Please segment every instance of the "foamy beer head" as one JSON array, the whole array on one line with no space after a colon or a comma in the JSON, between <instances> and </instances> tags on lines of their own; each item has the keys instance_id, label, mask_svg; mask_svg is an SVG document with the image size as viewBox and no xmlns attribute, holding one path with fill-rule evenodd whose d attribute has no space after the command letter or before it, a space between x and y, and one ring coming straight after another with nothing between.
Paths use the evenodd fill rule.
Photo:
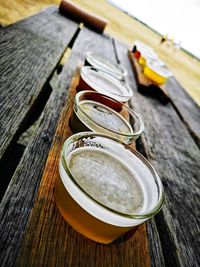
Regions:
<instances>
[{"instance_id":1,"label":"foamy beer head","mask_svg":"<svg viewBox=\"0 0 200 267\"><path fill-rule=\"evenodd\" d=\"M127 143L131 143L140 136L144 129L143 123L139 115L127 106L105 95L92 91L84 91L77 93L75 98L73 114L71 118L71 130L75 133L90 130L96 132L107 134Z\"/></svg>"},{"instance_id":2,"label":"foamy beer head","mask_svg":"<svg viewBox=\"0 0 200 267\"><path fill-rule=\"evenodd\" d=\"M163 190L161 182L156 172L147 160L137 152L124 143L104 135L93 133L84 132L72 136L66 140L63 147L60 160L60 177L56 183L55 194L55 198L57 206L66 221L76 230L87 237L101 243L108 243L154 215L160 210L163 202Z\"/></svg>"},{"instance_id":3,"label":"foamy beer head","mask_svg":"<svg viewBox=\"0 0 200 267\"><path fill-rule=\"evenodd\" d=\"M94 90L98 92L106 95L120 102L126 102L133 96L133 92L129 85L125 83L121 84L123 83L117 79L112 75L109 73L105 71L101 70L88 66L84 66L81 68L80 79L79 84L77 89L80 90Z\"/></svg>"},{"instance_id":4,"label":"foamy beer head","mask_svg":"<svg viewBox=\"0 0 200 267\"><path fill-rule=\"evenodd\" d=\"M104 71L113 76L119 80L124 80L127 76L128 74L126 70L120 66L109 62L108 60L103 58L99 55L91 51L89 51L86 53L86 57L85 64L93 67L96 69Z\"/></svg>"}]
</instances>

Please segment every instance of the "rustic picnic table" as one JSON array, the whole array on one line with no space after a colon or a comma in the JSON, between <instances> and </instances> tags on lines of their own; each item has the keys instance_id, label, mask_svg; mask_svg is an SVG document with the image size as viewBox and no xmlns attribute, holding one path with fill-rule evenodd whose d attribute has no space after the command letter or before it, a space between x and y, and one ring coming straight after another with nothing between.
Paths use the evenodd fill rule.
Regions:
<instances>
[{"instance_id":1,"label":"rustic picnic table","mask_svg":"<svg viewBox=\"0 0 200 267\"><path fill-rule=\"evenodd\" d=\"M166 105L149 96L144 96L138 93L134 75L128 57L128 47L119 41L103 34L99 34L85 27L80 28L78 24L61 15L56 6L52 6L37 14L0 30L0 177L1 187L0 222L0 260L1 266L137 266L200 266L200 257L199 252L200 242L199 221L200 201L199 184L200 172L199 168L200 162L200 109L173 76L166 85L171 102ZM145 126L145 131L141 138L136 142L136 148L153 164L162 180L166 196L163 208L157 216L138 227L135 233L131 232L108 245L102 245L86 238L74 231L64 220L56 208L54 201L54 189L55 181L58 175L58 161L62 145L65 139L72 134L68 125L69 119L71 113L77 79L77 67L83 64L86 52L90 50L94 51L113 62L125 67L128 71L128 79L134 95L129 104L135 108L142 116ZM27 143L23 145L19 142L21 135L34 123L34 130ZM67 48L71 48L71 53L65 65L60 65L60 60Z\"/></svg>"}]
</instances>

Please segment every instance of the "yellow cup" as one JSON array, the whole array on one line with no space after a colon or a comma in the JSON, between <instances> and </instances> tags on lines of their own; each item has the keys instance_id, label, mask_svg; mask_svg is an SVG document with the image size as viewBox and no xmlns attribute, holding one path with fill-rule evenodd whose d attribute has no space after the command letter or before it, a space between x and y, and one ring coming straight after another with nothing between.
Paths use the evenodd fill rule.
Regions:
<instances>
[{"instance_id":1,"label":"yellow cup","mask_svg":"<svg viewBox=\"0 0 200 267\"><path fill-rule=\"evenodd\" d=\"M172 75L170 71L169 71L163 66L157 63L152 61L148 61L144 67L144 68L143 72L145 76L155 83L159 85L161 85L165 83L168 79L168 77Z\"/></svg>"}]
</instances>

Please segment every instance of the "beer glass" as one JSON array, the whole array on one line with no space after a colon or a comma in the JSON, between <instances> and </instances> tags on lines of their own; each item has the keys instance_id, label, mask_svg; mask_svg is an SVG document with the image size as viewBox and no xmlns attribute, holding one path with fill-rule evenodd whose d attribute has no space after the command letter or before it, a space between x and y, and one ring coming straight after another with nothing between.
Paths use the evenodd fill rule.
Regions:
<instances>
[{"instance_id":1,"label":"beer glass","mask_svg":"<svg viewBox=\"0 0 200 267\"><path fill-rule=\"evenodd\" d=\"M66 221L77 231L83 235L97 242L106 244L111 242L116 239L121 235L158 213L162 206L164 198L163 188L159 176L149 162L138 152L126 144L106 135L90 132L84 132L73 135L66 140L62 149L59 168L60 176L56 182L55 191L55 202L60 212Z\"/></svg>"},{"instance_id":2,"label":"beer glass","mask_svg":"<svg viewBox=\"0 0 200 267\"><path fill-rule=\"evenodd\" d=\"M133 95L133 91L132 90L127 83L123 83L114 77L114 76L107 72L102 70L99 70L89 66L83 66L81 69L80 75L80 79L79 84L77 88L78 91L85 90L93 90L111 97L116 100L120 102L128 102Z\"/></svg>"},{"instance_id":3,"label":"beer glass","mask_svg":"<svg viewBox=\"0 0 200 267\"><path fill-rule=\"evenodd\" d=\"M104 71L113 76L119 80L124 81L128 74L126 69L125 69L121 66L111 63L106 59L103 58L99 55L91 51L88 51L86 54L85 65L88 66L88 65L93 67L96 69Z\"/></svg>"},{"instance_id":4,"label":"beer glass","mask_svg":"<svg viewBox=\"0 0 200 267\"><path fill-rule=\"evenodd\" d=\"M131 144L135 140L141 135L144 129L144 124L140 117L134 110L129 108L127 105L123 104L118 101L111 98L107 96L94 91L83 91L76 94L74 104L73 113L71 117L70 124L71 129L73 133L90 130L96 132L107 134L127 143Z\"/></svg>"}]
</instances>

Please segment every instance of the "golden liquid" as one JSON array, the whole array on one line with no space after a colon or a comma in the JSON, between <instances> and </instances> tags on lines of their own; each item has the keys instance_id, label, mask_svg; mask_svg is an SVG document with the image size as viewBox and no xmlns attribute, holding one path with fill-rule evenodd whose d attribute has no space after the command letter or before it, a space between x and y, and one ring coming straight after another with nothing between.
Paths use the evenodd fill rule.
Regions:
<instances>
[{"instance_id":1,"label":"golden liquid","mask_svg":"<svg viewBox=\"0 0 200 267\"><path fill-rule=\"evenodd\" d=\"M85 131L90 131L97 132L110 135L114 137L123 142L130 143L131 137L134 133L132 128L128 121L119 113L103 104L90 100L83 100L80 104L78 110L73 112L70 121L70 127L73 133ZM89 116L89 120L82 112L82 111Z\"/></svg>"},{"instance_id":2,"label":"golden liquid","mask_svg":"<svg viewBox=\"0 0 200 267\"><path fill-rule=\"evenodd\" d=\"M106 244L111 242L116 239L120 236L128 231L134 227L121 227L109 224L99 220L87 212L81 207L77 203L70 195L67 190L66 190L60 177L57 180L55 190L55 201L58 208L60 212L64 218L76 231L89 238L97 242Z\"/></svg>"},{"instance_id":3,"label":"golden liquid","mask_svg":"<svg viewBox=\"0 0 200 267\"><path fill-rule=\"evenodd\" d=\"M81 109L97 124L108 130L114 131L118 133L129 134L134 134L130 125L120 114L106 106L100 103L93 101L89 100L85 100L80 103L80 105Z\"/></svg>"}]
</instances>

